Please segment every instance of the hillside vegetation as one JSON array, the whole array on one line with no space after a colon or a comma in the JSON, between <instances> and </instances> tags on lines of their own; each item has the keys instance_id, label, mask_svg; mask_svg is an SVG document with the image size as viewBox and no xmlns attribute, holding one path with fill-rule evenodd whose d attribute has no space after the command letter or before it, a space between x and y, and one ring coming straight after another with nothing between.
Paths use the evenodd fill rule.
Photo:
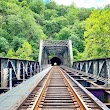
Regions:
<instances>
[{"instance_id":1,"label":"hillside vegetation","mask_svg":"<svg viewBox=\"0 0 110 110\"><path fill-rule=\"evenodd\" d=\"M50 2L45 4L42 0L18 0L20 1L12 0L1 0L0 3L0 56L3 57L19 58L23 59L36 60L37 62L38 57L39 47L39 43L40 39L61 40L69 39L72 40L73 46L73 51L74 59L77 60L89 59L106 57L110 57L110 7L109 5L105 7L102 9L98 9L90 8L92 9L82 8L77 8L73 3L69 6L58 5L54 2Z\"/></svg>"}]
</instances>

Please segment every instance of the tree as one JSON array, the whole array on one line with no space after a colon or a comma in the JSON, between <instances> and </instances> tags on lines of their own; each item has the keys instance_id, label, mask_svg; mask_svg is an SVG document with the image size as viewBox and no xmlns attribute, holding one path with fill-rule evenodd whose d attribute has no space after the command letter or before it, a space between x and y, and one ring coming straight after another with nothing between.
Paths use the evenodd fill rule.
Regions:
<instances>
[{"instance_id":1,"label":"tree","mask_svg":"<svg viewBox=\"0 0 110 110\"><path fill-rule=\"evenodd\" d=\"M7 2L3 0L1 0L0 3L0 13L4 14L5 15L7 11Z\"/></svg>"},{"instance_id":2,"label":"tree","mask_svg":"<svg viewBox=\"0 0 110 110\"><path fill-rule=\"evenodd\" d=\"M16 51L16 56L21 59L33 60L32 59L31 55L32 53L32 48L30 44L26 41L21 45L23 46Z\"/></svg>"},{"instance_id":3,"label":"tree","mask_svg":"<svg viewBox=\"0 0 110 110\"><path fill-rule=\"evenodd\" d=\"M0 26L2 26L3 15L2 17L0 14Z\"/></svg>"},{"instance_id":4,"label":"tree","mask_svg":"<svg viewBox=\"0 0 110 110\"><path fill-rule=\"evenodd\" d=\"M49 39L53 40L55 39L60 40L64 40L71 39L73 44L73 52L75 53L74 57L76 60L83 58L88 59L102 57L109 57L110 55L110 50L109 46L110 38L110 7L109 5L104 7L105 8L97 9L78 8L73 4L69 6L59 5L52 1L44 3L43 0L1 0L0 3L0 56L16 57L26 59L32 59L32 58L37 61L38 59L39 43L40 39ZM30 53L26 50L29 49ZM28 48L26 48L27 45Z\"/></svg>"},{"instance_id":5,"label":"tree","mask_svg":"<svg viewBox=\"0 0 110 110\"><path fill-rule=\"evenodd\" d=\"M57 29L58 27L59 29L59 30L63 28L63 27L67 27L69 24L68 20L63 16L59 16L61 17L57 17L52 20L55 20L58 25Z\"/></svg>"},{"instance_id":6,"label":"tree","mask_svg":"<svg viewBox=\"0 0 110 110\"><path fill-rule=\"evenodd\" d=\"M81 57L81 56L78 50L74 48L72 48L73 52L73 57L75 62L76 61L82 58Z\"/></svg>"},{"instance_id":7,"label":"tree","mask_svg":"<svg viewBox=\"0 0 110 110\"><path fill-rule=\"evenodd\" d=\"M58 7L59 6L55 3L57 2L52 1L50 2L49 2L45 5L47 9L55 9L55 11Z\"/></svg>"},{"instance_id":8,"label":"tree","mask_svg":"<svg viewBox=\"0 0 110 110\"><path fill-rule=\"evenodd\" d=\"M9 51L9 47L10 47L8 42L4 37L0 36L0 53L5 52L3 53L7 53L8 49Z\"/></svg>"},{"instance_id":9,"label":"tree","mask_svg":"<svg viewBox=\"0 0 110 110\"><path fill-rule=\"evenodd\" d=\"M23 39L16 36L12 39L14 40L11 42L11 46L13 47L14 51L17 51L19 47L20 48L21 47L24 41Z\"/></svg>"},{"instance_id":10,"label":"tree","mask_svg":"<svg viewBox=\"0 0 110 110\"><path fill-rule=\"evenodd\" d=\"M110 21L109 23L110 19L110 13L109 9L105 9L107 10L103 10L101 11L97 10L93 11L89 18L84 22L86 23L85 28L86 30L84 34L85 38L85 57L86 59L95 58L109 57L110 55L110 50L109 46L110 42Z\"/></svg>"},{"instance_id":11,"label":"tree","mask_svg":"<svg viewBox=\"0 0 110 110\"><path fill-rule=\"evenodd\" d=\"M10 49L9 50L7 53L6 57L11 58L16 58L15 53L12 48Z\"/></svg>"},{"instance_id":12,"label":"tree","mask_svg":"<svg viewBox=\"0 0 110 110\"><path fill-rule=\"evenodd\" d=\"M50 20L50 19L58 16L57 13L57 11L52 9L46 9L44 12L44 19L46 20Z\"/></svg>"},{"instance_id":13,"label":"tree","mask_svg":"<svg viewBox=\"0 0 110 110\"><path fill-rule=\"evenodd\" d=\"M58 34L58 39L60 40L64 40L69 38L70 36L70 29L66 27L62 28Z\"/></svg>"},{"instance_id":14,"label":"tree","mask_svg":"<svg viewBox=\"0 0 110 110\"><path fill-rule=\"evenodd\" d=\"M30 2L30 9L36 13L39 14L43 14L45 6L43 0L36 0L32 2Z\"/></svg>"},{"instance_id":15,"label":"tree","mask_svg":"<svg viewBox=\"0 0 110 110\"><path fill-rule=\"evenodd\" d=\"M65 15L67 12L67 6L61 5L59 5L57 9L59 17L60 16L65 16Z\"/></svg>"},{"instance_id":16,"label":"tree","mask_svg":"<svg viewBox=\"0 0 110 110\"><path fill-rule=\"evenodd\" d=\"M77 51L82 52L84 51L84 45L82 40L74 33L73 35L73 32L69 38L71 41L72 39L72 47L75 49L77 49Z\"/></svg>"},{"instance_id":17,"label":"tree","mask_svg":"<svg viewBox=\"0 0 110 110\"><path fill-rule=\"evenodd\" d=\"M72 4L69 8L68 6L67 12L65 16L68 20L70 25L73 25L76 19L77 21L78 17L77 14L78 16L78 9Z\"/></svg>"},{"instance_id":18,"label":"tree","mask_svg":"<svg viewBox=\"0 0 110 110\"><path fill-rule=\"evenodd\" d=\"M24 28L24 24L20 16L12 15L7 15L6 19L5 23L6 21L6 23L4 27L6 28L7 32L11 34L12 35L19 35L17 34L21 33Z\"/></svg>"},{"instance_id":19,"label":"tree","mask_svg":"<svg viewBox=\"0 0 110 110\"><path fill-rule=\"evenodd\" d=\"M78 19L81 21L86 20L84 19L88 18L91 13L92 9L82 8L81 7L78 11Z\"/></svg>"},{"instance_id":20,"label":"tree","mask_svg":"<svg viewBox=\"0 0 110 110\"><path fill-rule=\"evenodd\" d=\"M46 37L44 33L43 32L42 27L38 24L36 24L36 21L31 10L27 7L25 8L23 8L22 13L21 15L24 23L25 29L24 27L22 34L25 36L23 37L27 36L27 40L34 39L32 40L37 40L41 38L42 39L44 39Z\"/></svg>"},{"instance_id":21,"label":"tree","mask_svg":"<svg viewBox=\"0 0 110 110\"><path fill-rule=\"evenodd\" d=\"M48 37L49 38L54 38L54 33L60 32L59 31L58 25L56 21L57 20L45 20L43 28L44 32Z\"/></svg>"}]
</instances>

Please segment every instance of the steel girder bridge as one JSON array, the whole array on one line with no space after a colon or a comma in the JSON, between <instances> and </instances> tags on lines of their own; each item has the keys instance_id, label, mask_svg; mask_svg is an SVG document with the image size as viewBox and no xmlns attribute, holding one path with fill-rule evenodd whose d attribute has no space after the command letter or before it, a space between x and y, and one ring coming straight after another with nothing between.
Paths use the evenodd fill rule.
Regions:
<instances>
[{"instance_id":1,"label":"steel girder bridge","mask_svg":"<svg viewBox=\"0 0 110 110\"><path fill-rule=\"evenodd\" d=\"M30 78L44 69L47 68L47 65L39 65L39 63L31 60L15 59L10 58L6 58L0 57L0 93L1 93L6 90L7 91L8 89L12 89L11 88L16 86L26 80Z\"/></svg>"},{"instance_id":2,"label":"steel girder bridge","mask_svg":"<svg viewBox=\"0 0 110 110\"><path fill-rule=\"evenodd\" d=\"M40 43L40 48L39 57L39 61L40 65L45 64L51 63L53 65L55 63L57 63L57 65L63 64L62 65L70 66L71 65L72 67L73 59L72 44L71 40L41 40Z\"/></svg>"},{"instance_id":3,"label":"steel girder bridge","mask_svg":"<svg viewBox=\"0 0 110 110\"><path fill-rule=\"evenodd\" d=\"M73 62L72 45L71 41L67 40L62 40L58 41L54 40L53 41L45 40L41 40L40 42L39 57L39 62L18 59L4 58L0 58L0 93L6 92L7 93L1 95L0 100L0 110L15 110L15 108L21 106L19 105L23 105L23 103L36 86L46 76L51 69L55 62L56 63L61 67L63 71L66 71L64 73L68 74L68 76L72 79L71 83L73 81L82 89L78 91L80 96L82 90L86 92L86 97L88 102L87 107L89 103L90 104L90 100L88 100L88 98L92 97L92 101L99 105L102 109L99 110L109 110L110 106L110 58L105 58L89 60L85 60L81 61ZM59 85L58 81L52 81L56 84L57 82ZM91 106L91 108L96 106L91 105L89 107ZM75 89L77 90L76 86L76 84L74 88ZM56 75L57 71L54 71ZM51 64L52 65L47 65L47 64ZM29 103L32 105L32 103L28 102ZM41 87L41 85L37 87ZM11 91L7 90L11 89ZM87 98L87 96L91 96L89 97ZM85 98L83 101L85 102ZM25 105L22 107L26 107ZM27 101L26 104L27 106Z\"/></svg>"}]
</instances>

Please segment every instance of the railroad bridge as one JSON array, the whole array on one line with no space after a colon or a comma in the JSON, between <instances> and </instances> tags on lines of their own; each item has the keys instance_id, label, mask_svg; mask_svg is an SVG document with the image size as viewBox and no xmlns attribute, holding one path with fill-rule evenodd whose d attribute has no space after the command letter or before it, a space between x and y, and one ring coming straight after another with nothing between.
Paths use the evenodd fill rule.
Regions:
<instances>
[{"instance_id":1,"label":"railroad bridge","mask_svg":"<svg viewBox=\"0 0 110 110\"><path fill-rule=\"evenodd\" d=\"M4 58L0 58L0 110L109 110L110 108L110 58L106 58L87 60L79 61L75 62L73 61L72 44L70 40L52 40L54 41L46 40L41 40L40 43L39 53L39 57L38 62L26 60L18 59ZM58 65L53 65L56 63Z\"/></svg>"},{"instance_id":2,"label":"railroad bridge","mask_svg":"<svg viewBox=\"0 0 110 110\"><path fill-rule=\"evenodd\" d=\"M46 64L51 63L52 65L56 62L58 65L62 64L60 65L64 65L68 66L72 65L73 61L73 55L72 48L72 44L71 40L43 40L45 41L41 40L40 43L40 47L39 58L39 62L42 66L42 64Z\"/></svg>"}]
</instances>

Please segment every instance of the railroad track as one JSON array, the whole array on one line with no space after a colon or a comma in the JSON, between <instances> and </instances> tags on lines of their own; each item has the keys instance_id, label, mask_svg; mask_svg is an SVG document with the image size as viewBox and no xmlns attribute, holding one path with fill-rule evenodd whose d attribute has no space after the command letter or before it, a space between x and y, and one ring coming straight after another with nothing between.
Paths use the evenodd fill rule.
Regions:
<instances>
[{"instance_id":1,"label":"railroad track","mask_svg":"<svg viewBox=\"0 0 110 110\"><path fill-rule=\"evenodd\" d=\"M97 99L98 103L94 100L83 90L70 78L68 74L58 67L56 66L54 66L51 70L40 82L37 86L32 92L24 101L18 108L17 110L110 110L105 106Z\"/></svg>"}]
</instances>

